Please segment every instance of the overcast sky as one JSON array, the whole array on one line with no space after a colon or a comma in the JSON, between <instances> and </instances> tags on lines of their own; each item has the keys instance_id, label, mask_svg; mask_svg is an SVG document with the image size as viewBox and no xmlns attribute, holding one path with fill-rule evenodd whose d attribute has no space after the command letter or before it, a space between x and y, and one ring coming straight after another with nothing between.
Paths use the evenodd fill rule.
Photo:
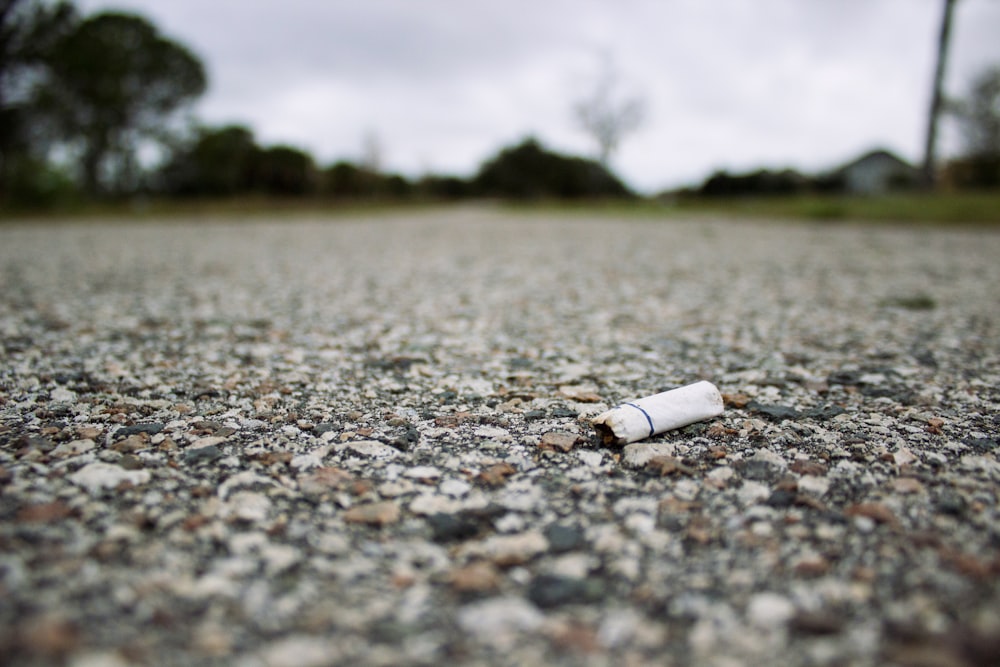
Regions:
<instances>
[{"instance_id":1,"label":"overcast sky","mask_svg":"<svg viewBox=\"0 0 1000 667\"><path fill-rule=\"evenodd\" d=\"M468 175L497 150L531 133L554 150L594 156L596 147L574 122L573 103L591 92L607 61L617 69L620 98L641 97L647 110L644 124L626 139L611 161L615 171L634 187L647 192L697 182L715 170L789 166L809 171L832 167L874 147L887 147L909 160L920 160L942 0L77 0L84 12L115 7L144 14L169 36L184 43L204 60L210 76L209 90L195 109L200 120L211 125L242 123L252 128L261 144L288 143L310 151L322 165L340 159L359 160L374 136L384 169L417 176L427 171ZM1000 59L1000 0L958 0L948 72L949 93L962 94L975 74ZM945 132L945 148L955 145L954 132Z\"/></svg>"}]
</instances>

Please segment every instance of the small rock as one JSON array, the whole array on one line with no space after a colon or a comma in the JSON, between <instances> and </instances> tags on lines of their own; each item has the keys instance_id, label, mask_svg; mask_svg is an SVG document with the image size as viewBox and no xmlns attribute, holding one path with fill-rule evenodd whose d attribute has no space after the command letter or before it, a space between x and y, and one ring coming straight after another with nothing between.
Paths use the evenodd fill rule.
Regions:
<instances>
[{"instance_id":1,"label":"small rock","mask_svg":"<svg viewBox=\"0 0 1000 667\"><path fill-rule=\"evenodd\" d=\"M474 434L479 437L488 438L502 442L511 440L511 435L506 429L489 426L482 426L475 429Z\"/></svg>"},{"instance_id":2,"label":"small rock","mask_svg":"<svg viewBox=\"0 0 1000 667\"><path fill-rule=\"evenodd\" d=\"M62 403L71 403L76 401L77 397L76 393L64 387L58 387L50 392L50 400Z\"/></svg>"},{"instance_id":3,"label":"small rock","mask_svg":"<svg viewBox=\"0 0 1000 667\"><path fill-rule=\"evenodd\" d=\"M335 467L319 467L308 473L299 476L297 480L301 491L305 494L314 496L321 495L330 491L342 489L355 480L352 474Z\"/></svg>"},{"instance_id":4,"label":"small rock","mask_svg":"<svg viewBox=\"0 0 1000 667\"><path fill-rule=\"evenodd\" d=\"M735 471L729 466L720 466L709 471L706 476L708 478L722 484L728 483L735 475Z\"/></svg>"},{"instance_id":5,"label":"small rock","mask_svg":"<svg viewBox=\"0 0 1000 667\"><path fill-rule=\"evenodd\" d=\"M586 465L593 468L599 467L603 460L603 454L599 451L582 449L576 451L577 458Z\"/></svg>"},{"instance_id":6,"label":"small rock","mask_svg":"<svg viewBox=\"0 0 1000 667\"><path fill-rule=\"evenodd\" d=\"M653 457L646 462L646 469L662 476L668 476L678 474L682 474L692 476L696 475L696 470L682 463L681 460L673 456L664 455Z\"/></svg>"},{"instance_id":7,"label":"small rock","mask_svg":"<svg viewBox=\"0 0 1000 667\"><path fill-rule=\"evenodd\" d=\"M444 481L439 485L439 491L445 495L457 498L464 496L470 492L472 488L470 484L462 480L452 478Z\"/></svg>"},{"instance_id":8,"label":"small rock","mask_svg":"<svg viewBox=\"0 0 1000 667\"><path fill-rule=\"evenodd\" d=\"M801 475L805 475L817 477L825 476L827 472L827 466L821 463L813 461L800 459L793 461L788 468L793 472Z\"/></svg>"},{"instance_id":9,"label":"small rock","mask_svg":"<svg viewBox=\"0 0 1000 667\"><path fill-rule=\"evenodd\" d=\"M127 470L139 470L145 467L143 460L133 454L125 454L117 462L121 467Z\"/></svg>"},{"instance_id":10,"label":"small rock","mask_svg":"<svg viewBox=\"0 0 1000 667\"><path fill-rule=\"evenodd\" d=\"M851 517L861 517L869 519L878 523L894 526L899 526L899 521L889 507L881 503L875 502L859 503L848 507L845 511L845 515Z\"/></svg>"},{"instance_id":11,"label":"small rock","mask_svg":"<svg viewBox=\"0 0 1000 667\"><path fill-rule=\"evenodd\" d=\"M760 501L763 501L770 497L771 492L767 485L758 482L750 481L745 481L737 493L740 502L745 506L753 505Z\"/></svg>"},{"instance_id":12,"label":"small rock","mask_svg":"<svg viewBox=\"0 0 1000 667\"><path fill-rule=\"evenodd\" d=\"M536 631L544 620L544 615L531 603L521 597L505 596L468 604L458 610L456 617L459 627L473 638L501 649L511 649L524 633Z\"/></svg>"},{"instance_id":13,"label":"small rock","mask_svg":"<svg viewBox=\"0 0 1000 667\"><path fill-rule=\"evenodd\" d=\"M364 440L362 441L351 441L345 444L347 448L355 453L365 457L383 460L390 460L397 457L402 453L397 449L384 443L372 440Z\"/></svg>"},{"instance_id":14,"label":"small rock","mask_svg":"<svg viewBox=\"0 0 1000 667\"><path fill-rule=\"evenodd\" d=\"M754 626L765 630L778 628L785 625L795 614L794 604L787 598L779 594L768 592L762 592L754 595L750 600L747 607L747 618Z\"/></svg>"},{"instance_id":15,"label":"small rock","mask_svg":"<svg viewBox=\"0 0 1000 667\"><path fill-rule=\"evenodd\" d=\"M322 667L342 661L342 654L335 641L325 638L302 635L288 637L269 644L260 652L260 659L265 667Z\"/></svg>"},{"instance_id":16,"label":"small rock","mask_svg":"<svg viewBox=\"0 0 1000 667\"><path fill-rule=\"evenodd\" d=\"M801 415L800 411L788 406L762 404L756 401L751 401L746 404L746 408L756 413L761 414L774 421L793 420L798 419Z\"/></svg>"},{"instance_id":17,"label":"small rock","mask_svg":"<svg viewBox=\"0 0 1000 667\"><path fill-rule=\"evenodd\" d=\"M824 477L808 476L799 477L797 481L797 486L799 491L806 493L819 498L826 494L830 486L829 480Z\"/></svg>"},{"instance_id":18,"label":"small rock","mask_svg":"<svg viewBox=\"0 0 1000 667\"><path fill-rule=\"evenodd\" d=\"M907 477L905 478L897 478L892 481L892 487L895 492L902 494L914 494L923 493L926 489L919 479Z\"/></svg>"},{"instance_id":19,"label":"small rock","mask_svg":"<svg viewBox=\"0 0 1000 667\"><path fill-rule=\"evenodd\" d=\"M485 557L500 567L506 567L524 564L548 550L548 542L541 532L535 531L528 531L514 535L495 535L480 543L470 544L468 551Z\"/></svg>"},{"instance_id":20,"label":"small rock","mask_svg":"<svg viewBox=\"0 0 1000 667\"><path fill-rule=\"evenodd\" d=\"M113 489L124 483L137 486L149 481L152 475L146 470L136 470L130 471L116 465L96 461L85 466L67 477L70 481L86 489L93 494L98 493L105 489Z\"/></svg>"},{"instance_id":21,"label":"small rock","mask_svg":"<svg viewBox=\"0 0 1000 667\"><path fill-rule=\"evenodd\" d=\"M448 582L454 591L461 593L487 593L497 590L500 586L502 579L500 572L490 563L483 561L476 561L465 566L453 570L448 576Z\"/></svg>"},{"instance_id":22,"label":"small rock","mask_svg":"<svg viewBox=\"0 0 1000 667\"><path fill-rule=\"evenodd\" d=\"M289 462L289 465L293 470L304 471L322 466L322 459L326 456L327 451L317 451L293 456Z\"/></svg>"},{"instance_id":23,"label":"small rock","mask_svg":"<svg viewBox=\"0 0 1000 667\"><path fill-rule=\"evenodd\" d=\"M490 466L485 469L475 478L484 485L493 487L502 485L506 483L508 477L516 473L516 468L508 462L502 462Z\"/></svg>"},{"instance_id":24,"label":"small rock","mask_svg":"<svg viewBox=\"0 0 1000 667\"><path fill-rule=\"evenodd\" d=\"M200 438L191 443L188 449L190 450L194 450L207 447L217 446L226 442L226 438L215 436L206 437Z\"/></svg>"},{"instance_id":25,"label":"small rock","mask_svg":"<svg viewBox=\"0 0 1000 667\"><path fill-rule=\"evenodd\" d=\"M408 506L409 511L414 514L427 516L440 513L444 514L455 513L463 507L461 501L435 493L422 493L413 499Z\"/></svg>"},{"instance_id":26,"label":"small rock","mask_svg":"<svg viewBox=\"0 0 1000 667\"><path fill-rule=\"evenodd\" d=\"M543 434L539 443L539 449L546 450L565 452L571 451L579 439L579 435L563 432L550 432Z\"/></svg>"},{"instance_id":27,"label":"small rock","mask_svg":"<svg viewBox=\"0 0 1000 667\"><path fill-rule=\"evenodd\" d=\"M476 536L483 527L481 521L473 517L460 514L435 513L427 516L427 521L432 530L432 539L437 543L460 541L466 540Z\"/></svg>"},{"instance_id":28,"label":"small rock","mask_svg":"<svg viewBox=\"0 0 1000 667\"><path fill-rule=\"evenodd\" d=\"M528 590L528 596L530 600L543 609L549 609L567 604L588 602L599 598L604 590L598 579L581 579L551 574L540 574L533 579Z\"/></svg>"},{"instance_id":29,"label":"small rock","mask_svg":"<svg viewBox=\"0 0 1000 667\"><path fill-rule=\"evenodd\" d=\"M344 520L349 523L359 523L379 527L398 522L400 518L400 509L394 502L386 501L363 505L354 506L344 513Z\"/></svg>"},{"instance_id":30,"label":"small rock","mask_svg":"<svg viewBox=\"0 0 1000 667\"><path fill-rule=\"evenodd\" d=\"M61 444L54 448L51 453L54 457L63 458L79 455L95 448L96 444L94 440L90 439L80 439Z\"/></svg>"},{"instance_id":31,"label":"small rock","mask_svg":"<svg viewBox=\"0 0 1000 667\"><path fill-rule=\"evenodd\" d=\"M262 523L268 519L272 505L271 501L265 494L249 491L240 491L233 494L227 503L221 514L223 518L229 518L254 523Z\"/></svg>"},{"instance_id":32,"label":"small rock","mask_svg":"<svg viewBox=\"0 0 1000 667\"><path fill-rule=\"evenodd\" d=\"M649 460L657 456L674 456L676 453L676 444L660 442L658 443L634 443L627 445L623 448L623 452L622 460L625 465L636 468L641 468L645 466Z\"/></svg>"},{"instance_id":33,"label":"small rock","mask_svg":"<svg viewBox=\"0 0 1000 667\"><path fill-rule=\"evenodd\" d=\"M558 388L559 393L572 400L583 403L597 403L603 400L599 394L596 385L582 384L580 385L563 385Z\"/></svg>"},{"instance_id":34,"label":"small rock","mask_svg":"<svg viewBox=\"0 0 1000 667\"><path fill-rule=\"evenodd\" d=\"M945 490L939 496L935 504L936 507L939 512L959 517L964 516L968 508L968 504L964 497L956 491L950 490Z\"/></svg>"},{"instance_id":35,"label":"small rock","mask_svg":"<svg viewBox=\"0 0 1000 667\"><path fill-rule=\"evenodd\" d=\"M50 502L25 506L18 511L17 516L17 521L28 523L50 523L59 521L71 515L72 509L67 504L59 500Z\"/></svg>"},{"instance_id":36,"label":"small rock","mask_svg":"<svg viewBox=\"0 0 1000 667\"><path fill-rule=\"evenodd\" d=\"M117 442L110 447L113 451L133 453L149 447L149 436L145 434L141 433L131 435Z\"/></svg>"},{"instance_id":37,"label":"small rock","mask_svg":"<svg viewBox=\"0 0 1000 667\"><path fill-rule=\"evenodd\" d=\"M185 450L182 456L182 462L187 465L194 465L202 463L206 463L214 461L224 456L223 451L217 446L211 445L209 446Z\"/></svg>"},{"instance_id":38,"label":"small rock","mask_svg":"<svg viewBox=\"0 0 1000 667\"><path fill-rule=\"evenodd\" d=\"M162 423L145 423L127 426L123 426L114 432L113 437L118 438L125 438L130 436L142 434L151 435L159 434L167 426Z\"/></svg>"},{"instance_id":39,"label":"small rock","mask_svg":"<svg viewBox=\"0 0 1000 667\"><path fill-rule=\"evenodd\" d=\"M845 622L843 618L830 612L799 612L790 620L789 627L793 632L806 635L830 635L839 633L842 629Z\"/></svg>"},{"instance_id":40,"label":"small rock","mask_svg":"<svg viewBox=\"0 0 1000 667\"><path fill-rule=\"evenodd\" d=\"M569 525L553 523L548 525L544 530L544 536L548 540L550 552L557 553L563 553L583 548L586 544L586 539L585 532L581 526L574 524Z\"/></svg>"},{"instance_id":41,"label":"small rock","mask_svg":"<svg viewBox=\"0 0 1000 667\"><path fill-rule=\"evenodd\" d=\"M440 469L432 466L416 466L407 470L403 473L405 477L417 479L421 481L428 482L438 479L442 474Z\"/></svg>"},{"instance_id":42,"label":"small rock","mask_svg":"<svg viewBox=\"0 0 1000 667\"><path fill-rule=\"evenodd\" d=\"M797 496L795 492L784 489L775 489L764 503L769 506L780 509L788 508L794 504Z\"/></svg>"}]
</instances>

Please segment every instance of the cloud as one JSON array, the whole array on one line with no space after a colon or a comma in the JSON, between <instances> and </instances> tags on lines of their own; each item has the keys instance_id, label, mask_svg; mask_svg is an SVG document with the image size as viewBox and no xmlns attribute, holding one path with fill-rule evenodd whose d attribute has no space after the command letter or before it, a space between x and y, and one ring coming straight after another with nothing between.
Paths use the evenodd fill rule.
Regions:
<instances>
[{"instance_id":1,"label":"cloud","mask_svg":"<svg viewBox=\"0 0 1000 667\"><path fill-rule=\"evenodd\" d=\"M941 2L937 0L841 0L835 4L789 0L546 0L509 0L503 3L473 3L466 0L272 1L120 0L114 4L146 13L169 34L189 44L208 64L212 82L198 110L211 123L243 122L252 126L263 141L300 144L324 162L360 154L364 134L374 131L383 145L385 166L414 174L428 168L467 174L499 147L531 132L560 150L592 152L588 138L574 125L570 106L591 87L605 57L610 56L621 73L622 90L642 93L649 108L647 123L623 144L613 163L626 179L646 191L701 178L714 168L787 164L818 169L877 145L885 145L912 159L919 158ZM957 9L950 82L953 89L987 62L1000 62L1000 2L964 0ZM103 0L85 0L87 10L104 5Z\"/></svg>"}]
</instances>

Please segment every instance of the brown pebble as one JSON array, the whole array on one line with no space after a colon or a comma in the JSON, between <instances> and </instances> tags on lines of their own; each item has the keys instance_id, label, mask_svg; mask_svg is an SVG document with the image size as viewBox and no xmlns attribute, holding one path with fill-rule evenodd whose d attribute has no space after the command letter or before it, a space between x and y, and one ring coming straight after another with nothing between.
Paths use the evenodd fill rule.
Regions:
<instances>
[{"instance_id":1,"label":"brown pebble","mask_svg":"<svg viewBox=\"0 0 1000 667\"><path fill-rule=\"evenodd\" d=\"M478 475L476 479L487 486L500 486L506 483L508 477L516 473L516 469L513 465L503 462L489 466Z\"/></svg>"},{"instance_id":2,"label":"brown pebble","mask_svg":"<svg viewBox=\"0 0 1000 667\"><path fill-rule=\"evenodd\" d=\"M112 445L111 449L120 452L133 452L148 448L149 438L148 434L142 433L131 435L124 439Z\"/></svg>"},{"instance_id":3,"label":"brown pebble","mask_svg":"<svg viewBox=\"0 0 1000 667\"><path fill-rule=\"evenodd\" d=\"M64 657L78 648L81 642L80 630L76 624L70 621L54 615L47 615L34 618L20 625L15 632L17 642L22 650L35 656L53 659Z\"/></svg>"},{"instance_id":4,"label":"brown pebble","mask_svg":"<svg viewBox=\"0 0 1000 667\"><path fill-rule=\"evenodd\" d=\"M838 633L843 629L844 621L841 617L829 612L819 611L815 612L800 612L791 619L789 626L793 632L810 635L829 635Z\"/></svg>"},{"instance_id":5,"label":"brown pebble","mask_svg":"<svg viewBox=\"0 0 1000 667\"><path fill-rule=\"evenodd\" d=\"M858 516L870 518L878 523L894 526L898 526L899 522L890 508L882 503L874 502L860 503L848 507L845 511L845 515L851 517L856 517Z\"/></svg>"},{"instance_id":6,"label":"brown pebble","mask_svg":"<svg viewBox=\"0 0 1000 667\"><path fill-rule=\"evenodd\" d=\"M379 527L398 522L400 518L400 510L396 504L390 501L385 501L355 506L344 512L344 520L349 523L359 523Z\"/></svg>"},{"instance_id":7,"label":"brown pebble","mask_svg":"<svg viewBox=\"0 0 1000 667\"><path fill-rule=\"evenodd\" d=\"M807 460L796 460L791 463L789 468L793 472L802 475L817 476L825 476L828 469L826 465L818 462Z\"/></svg>"},{"instance_id":8,"label":"brown pebble","mask_svg":"<svg viewBox=\"0 0 1000 667\"><path fill-rule=\"evenodd\" d=\"M682 463L680 459L667 455L653 456L646 464L646 468L663 476L667 476L675 474L682 474L690 476L694 475L696 471L692 468Z\"/></svg>"},{"instance_id":9,"label":"brown pebble","mask_svg":"<svg viewBox=\"0 0 1000 667\"><path fill-rule=\"evenodd\" d=\"M723 401L726 406L741 409L745 407L749 403L750 399L749 397L741 393L737 393L733 394L722 394Z\"/></svg>"},{"instance_id":10,"label":"brown pebble","mask_svg":"<svg viewBox=\"0 0 1000 667\"><path fill-rule=\"evenodd\" d=\"M566 452L571 451L579 439L579 435L563 432L556 432L554 431L543 434L539 443L539 448L543 450Z\"/></svg>"},{"instance_id":11,"label":"brown pebble","mask_svg":"<svg viewBox=\"0 0 1000 667\"><path fill-rule=\"evenodd\" d=\"M453 590L460 593L484 593L497 590L501 583L501 575L495 566L485 561L476 561L457 569L453 570L448 576L449 583Z\"/></svg>"},{"instance_id":12,"label":"brown pebble","mask_svg":"<svg viewBox=\"0 0 1000 667\"><path fill-rule=\"evenodd\" d=\"M18 522L35 523L48 523L60 520L70 515L72 510L67 504L62 501L57 500L52 502L26 506L22 508L17 515Z\"/></svg>"},{"instance_id":13,"label":"brown pebble","mask_svg":"<svg viewBox=\"0 0 1000 667\"><path fill-rule=\"evenodd\" d=\"M79 439L97 439L101 433L101 429L97 427L87 426L85 427L81 427L76 430L76 437Z\"/></svg>"},{"instance_id":14,"label":"brown pebble","mask_svg":"<svg viewBox=\"0 0 1000 667\"><path fill-rule=\"evenodd\" d=\"M801 576L808 577L816 577L824 575L829 572L831 566L829 561L824 556L816 555L817 556L804 557L795 564L794 569L795 573Z\"/></svg>"},{"instance_id":15,"label":"brown pebble","mask_svg":"<svg viewBox=\"0 0 1000 667\"><path fill-rule=\"evenodd\" d=\"M910 477L902 477L892 481L892 487L895 492L902 494L915 494L924 492L925 488L923 484L918 479Z\"/></svg>"},{"instance_id":16,"label":"brown pebble","mask_svg":"<svg viewBox=\"0 0 1000 667\"><path fill-rule=\"evenodd\" d=\"M336 467L328 466L317 468L307 473L300 475L297 480L301 491L308 493L322 493L332 489L340 489L354 481L354 477L351 473Z\"/></svg>"}]
</instances>

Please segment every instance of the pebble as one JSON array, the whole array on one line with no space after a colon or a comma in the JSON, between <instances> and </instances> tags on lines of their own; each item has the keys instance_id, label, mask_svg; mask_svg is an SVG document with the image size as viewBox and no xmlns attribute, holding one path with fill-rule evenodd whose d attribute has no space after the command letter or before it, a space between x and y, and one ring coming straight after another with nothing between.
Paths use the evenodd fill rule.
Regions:
<instances>
[{"instance_id":1,"label":"pebble","mask_svg":"<svg viewBox=\"0 0 1000 667\"><path fill-rule=\"evenodd\" d=\"M539 444L539 448L543 450L551 450L565 453L571 451L579 440L579 436L575 434L563 432L548 432L542 435Z\"/></svg>"},{"instance_id":2,"label":"pebble","mask_svg":"<svg viewBox=\"0 0 1000 667\"><path fill-rule=\"evenodd\" d=\"M550 548L553 553L563 553L583 548L586 544L586 537L584 529L579 524L570 524L552 523L544 529L544 536L548 543Z\"/></svg>"},{"instance_id":3,"label":"pebble","mask_svg":"<svg viewBox=\"0 0 1000 667\"><path fill-rule=\"evenodd\" d=\"M323 667L339 660L342 654L336 642L328 638L305 635L296 635L278 640L266 646L260 653L260 659L265 667Z\"/></svg>"},{"instance_id":4,"label":"pebble","mask_svg":"<svg viewBox=\"0 0 1000 667\"><path fill-rule=\"evenodd\" d=\"M999 472L996 387L1000 385L995 286L1000 283L1000 237L991 229L779 223L671 216L641 221L587 213L553 217L457 207L332 221L309 214L222 220L207 216L193 224L16 221L0 226L0 266L8 268L0 298L0 481L5 521L0 521L0 653L16 664L147 663L257 667L270 664L645 664L649 663L833 665L905 662L909 654L947 664L969 661L954 638L989 648L1000 627L991 590ZM723 415L622 448L599 446L587 420L616 402L701 379L713 380L727 397ZM887 299L925 292L938 308L886 308ZM907 655L896 650L911 637L925 638Z\"/></svg>"},{"instance_id":5,"label":"pebble","mask_svg":"<svg viewBox=\"0 0 1000 667\"><path fill-rule=\"evenodd\" d=\"M549 609L562 606L567 604L584 603L600 597L603 591L599 580L590 581L582 578L543 573L534 578L528 587L528 598L541 609Z\"/></svg>"},{"instance_id":6,"label":"pebble","mask_svg":"<svg viewBox=\"0 0 1000 667\"><path fill-rule=\"evenodd\" d=\"M622 451L622 461L625 465L636 468L641 468L647 465L650 460L660 456L675 456L677 453L677 447L674 443L658 442L654 443L640 442L626 445Z\"/></svg>"},{"instance_id":7,"label":"pebble","mask_svg":"<svg viewBox=\"0 0 1000 667\"><path fill-rule=\"evenodd\" d=\"M366 440L362 441L351 441L345 444L347 449L361 456L381 460L391 460L397 458L401 453L398 449L380 442L371 440Z\"/></svg>"},{"instance_id":8,"label":"pebble","mask_svg":"<svg viewBox=\"0 0 1000 667\"><path fill-rule=\"evenodd\" d=\"M261 523L267 520L273 505L272 501L264 494L247 491L238 491L230 497L220 514L221 518L231 518L253 523Z\"/></svg>"},{"instance_id":9,"label":"pebble","mask_svg":"<svg viewBox=\"0 0 1000 667\"><path fill-rule=\"evenodd\" d=\"M511 535L494 535L480 542L471 542L463 545L462 553L467 558L474 557L487 559L501 567L507 567L524 564L548 550L548 542L542 533L538 531L525 531L527 532Z\"/></svg>"},{"instance_id":10,"label":"pebble","mask_svg":"<svg viewBox=\"0 0 1000 667\"><path fill-rule=\"evenodd\" d=\"M395 523L399 520L401 515L399 508L394 502L387 501L355 506L344 512L344 520L349 523L360 523L380 527Z\"/></svg>"},{"instance_id":11,"label":"pebble","mask_svg":"<svg viewBox=\"0 0 1000 667\"><path fill-rule=\"evenodd\" d=\"M541 611L530 602L520 597L503 596L467 604L457 610L456 620L460 628L475 640L489 644L499 649L511 649L522 633L535 631L539 629L545 618Z\"/></svg>"},{"instance_id":12,"label":"pebble","mask_svg":"<svg viewBox=\"0 0 1000 667\"><path fill-rule=\"evenodd\" d=\"M89 439L84 439L76 440L58 445L51 451L52 455L58 458L64 458L73 456L77 456L92 450L96 447L95 440Z\"/></svg>"},{"instance_id":13,"label":"pebble","mask_svg":"<svg viewBox=\"0 0 1000 667\"><path fill-rule=\"evenodd\" d=\"M439 491L445 495L457 498L467 495L472 489L471 485L465 481L451 478L444 480L438 487Z\"/></svg>"},{"instance_id":14,"label":"pebble","mask_svg":"<svg viewBox=\"0 0 1000 667\"><path fill-rule=\"evenodd\" d=\"M72 482L84 488L92 494L97 494L104 490L113 489L124 483L136 486L149 482L152 474L146 470L127 470L117 465L100 462L93 462L68 476Z\"/></svg>"},{"instance_id":15,"label":"pebble","mask_svg":"<svg viewBox=\"0 0 1000 667\"><path fill-rule=\"evenodd\" d=\"M404 476L424 481L434 480L439 478L442 474L439 468L431 466L415 466L404 471Z\"/></svg>"},{"instance_id":16,"label":"pebble","mask_svg":"<svg viewBox=\"0 0 1000 667\"><path fill-rule=\"evenodd\" d=\"M747 606L747 617L754 626L761 629L769 630L784 626L795 614L794 604L787 598L779 594L768 592L762 592L752 596Z\"/></svg>"},{"instance_id":17,"label":"pebble","mask_svg":"<svg viewBox=\"0 0 1000 667\"><path fill-rule=\"evenodd\" d=\"M492 592L498 590L502 582L502 576L495 566L485 561L475 561L467 565L454 569L448 576L449 583L453 590L459 593L475 593L480 594Z\"/></svg>"}]
</instances>

